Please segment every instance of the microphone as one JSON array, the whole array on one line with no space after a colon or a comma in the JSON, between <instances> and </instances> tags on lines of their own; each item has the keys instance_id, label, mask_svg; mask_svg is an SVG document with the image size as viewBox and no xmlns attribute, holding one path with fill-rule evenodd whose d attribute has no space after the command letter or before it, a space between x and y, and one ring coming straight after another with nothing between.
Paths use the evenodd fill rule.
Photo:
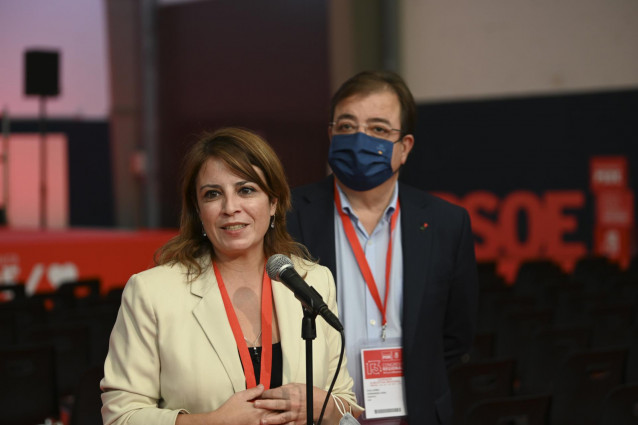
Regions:
<instances>
[{"instance_id":1,"label":"microphone","mask_svg":"<svg viewBox=\"0 0 638 425\"><path fill-rule=\"evenodd\" d=\"M268 260L266 266L267 273L271 280L279 281L288 287L307 310L322 316L327 323L340 332L343 332L343 326L337 317L328 307L323 300L320 294L311 286L306 283L296 271L290 258L282 254L274 254Z\"/></svg>"}]
</instances>

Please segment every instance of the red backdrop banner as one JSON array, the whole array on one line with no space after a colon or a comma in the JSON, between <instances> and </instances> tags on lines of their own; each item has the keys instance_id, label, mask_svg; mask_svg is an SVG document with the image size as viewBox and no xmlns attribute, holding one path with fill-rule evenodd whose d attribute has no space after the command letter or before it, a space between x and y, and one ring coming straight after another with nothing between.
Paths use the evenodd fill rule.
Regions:
<instances>
[{"instance_id":1,"label":"red backdrop banner","mask_svg":"<svg viewBox=\"0 0 638 425\"><path fill-rule=\"evenodd\" d=\"M623 267L627 267L630 263L633 243L632 237L634 226L634 201L633 194L628 184L628 162L625 156L598 156L590 158L590 179L591 189L595 197L594 248L594 254L605 256L617 262Z\"/></svg>"},{"instance_id":2,"label":"red backdrop banner","mask_svg":"<svg viewBox=\"0 0 638 425\"><path fill-rule=\"evenodd\" d=\"M55 290L62 282L88 278L100 278L101 288L103 294L112 288L123 287L130 275L154 266L153 258L154 252L178 232L174 230L138 231L81 229L44 231L0 229L0 284L25 283L27 294Z\"/></svg>"}]
</instances>

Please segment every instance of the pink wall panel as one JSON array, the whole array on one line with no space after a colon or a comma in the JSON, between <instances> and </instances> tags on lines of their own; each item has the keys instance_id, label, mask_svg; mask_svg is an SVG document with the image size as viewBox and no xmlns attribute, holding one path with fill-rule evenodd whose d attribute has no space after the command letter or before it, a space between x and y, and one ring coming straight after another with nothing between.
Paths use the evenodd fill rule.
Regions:
<instances>
[{"instance_id":1,"label":"pink wall panel","mask_svg":"<svg viewBox=\"0 0 638 425\"><path fill-rule=\"evenodd\" d=\"M7 219L9 227L16 228L35 228L40 226L40 211L41 201L40 196L41 178L40 152L42 145L41 135L37 133L12 134L7 143L0 143L1 149L8 144L8 165L0 164L0 172L2 180L0 187L0 198L3 205L7 202ZM68 223L68 180L67 139L64 134L51 133L46 135L46 222L46 228L65 228ZM4 182L8 178L8 185Z\"/></svg>"}]
</instances>

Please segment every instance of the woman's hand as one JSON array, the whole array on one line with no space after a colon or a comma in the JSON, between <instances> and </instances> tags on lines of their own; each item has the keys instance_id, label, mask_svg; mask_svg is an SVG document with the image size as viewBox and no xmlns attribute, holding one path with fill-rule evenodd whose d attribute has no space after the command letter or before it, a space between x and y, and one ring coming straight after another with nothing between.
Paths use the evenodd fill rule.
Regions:
<instances>
[{"instance_id":1,"label":"woman's hand","mask_svg":"<svg viewBox=\"0 0 638 425\"><path fill-rule=\"evenodd\" d=\"M255 406L253 400L261 396L265 390L262 384L256 387L238 392L233 395L221 406L216 410L212 412L204 414L181 414L177 416L176 425L215 424L225 424L244 425L242 424L253 425L260 424L263 417L271 412Z\"/></svg>"},{"instance_id":2,"label":"woman's hand","mask_svg":"<svg viewBox=\"0 0 638 425\"><path fill-rule=\"evenodd\" d=\"M306 396L306 388L305 384L295 383L290 383L277 388L271 389L264 391L260 398L254 401L255 407L259 409L266 409L272 411L263 417L262 425L288 424L301 425L307 425ZM316 387L313 387L313 419L317 420L320 414L327 392ZM330 416L333 402L330 400L326 412L326 417Z\"/></svg>"}]
</instances>

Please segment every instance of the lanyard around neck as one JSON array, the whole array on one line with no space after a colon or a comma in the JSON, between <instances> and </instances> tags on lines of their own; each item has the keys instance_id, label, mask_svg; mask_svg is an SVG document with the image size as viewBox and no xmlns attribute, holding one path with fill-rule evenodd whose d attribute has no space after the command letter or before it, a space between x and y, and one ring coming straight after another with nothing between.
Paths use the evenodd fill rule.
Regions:
<instances>
[{"instance_id":1,"label":"lanyard around neck","mask_svg":"<svg viewBox=\"0 0 638 425\"><path fill-rule=\"evenodd\" d=\"M392 215L390 225L390 233L386 258L385 278L386 284L383 304L381 301L377 286L353 225L349 216L343 211L339 194L335 181L334 196L335 204L344 228L345 233L358 265L369 291L379 310L382 316L382 332L381 336L385 341L385 336L387 324L387 302L390 289L390 275L392 260L392 238L399 212L400 207L398 197L395 211Z\"/></svg>"},{"instance_id":2,"label":"lanyard around neck","mask_svg":"<svg viewBox=\"0 0 638 425\"><path fill-rule=\"evenodd\" d=\"M262 348L261 358L260 381L267 390L270 386L272 362L272 302L271 281L264 268L262 285L261 308ZM247 388L252 388L257 385L253 365L247 345L233 306L231 302L220 272L213 261L213 267L224 305L239 352L241 361L246 379L246 384Z\"/></svg>"}]
</instances>

